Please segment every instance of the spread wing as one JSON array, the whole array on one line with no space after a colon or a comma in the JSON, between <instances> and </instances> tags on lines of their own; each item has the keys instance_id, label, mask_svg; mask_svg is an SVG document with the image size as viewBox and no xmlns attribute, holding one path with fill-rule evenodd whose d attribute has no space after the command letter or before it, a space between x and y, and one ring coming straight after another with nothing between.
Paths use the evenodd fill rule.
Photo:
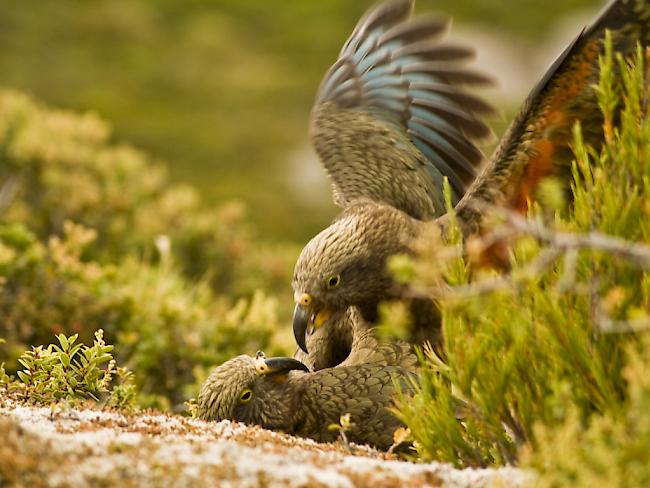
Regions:
<instances>
[{"instance_id":1,"label":"spread wing","mask_svg":"<svg viewBox=\"0 0 650 488\"><path fill-rule=\"evenodd\" d=\"M615 51L631 56L638 42L647 45L650 38L650 2L646 0L616 0L609 3L593 24L582 32L552 65L527 99L497 148L489 163L472 185L456 208L458 217L467 233L479 231L481 217L485 209L494 204L505 205L523 212L534 195L540 182L547 177L556 175L563 181L571 181L570 167L574 157L570 147L573 127L577 121L581 122L585 142L596 148L603 142L602 115L598 106L594 86L599 80L599 56L603 53L605 30L611 31Z\"/></svg>"},{"instance_id":2,"label":"spread wing","mask_svg":"<svg viewBox=\"0 0 650 488\"><path fill-rule=\"evenodd\" d=\"M394 0L382 4L371 10L361 19L342 49L338 59L325 76L319 89L311 115L310 132L314 145L332 182L335 202L344 208L356 199L365 198L391 205L418 219L429 219L444 212L442 189L444 177L448 178L455 196L459 199L475 176L475 169L484 158L471 140L489 135L489 128L476 116L491 112L491 107L475 96L461 89L460 85L483 84L490 80L465 68L465 62L472 57L473 51L464 47L439 42L438 38L446 31L447 22L437 18L421 17L411 18L413 0Z\"/></svg>"}]
</instances>

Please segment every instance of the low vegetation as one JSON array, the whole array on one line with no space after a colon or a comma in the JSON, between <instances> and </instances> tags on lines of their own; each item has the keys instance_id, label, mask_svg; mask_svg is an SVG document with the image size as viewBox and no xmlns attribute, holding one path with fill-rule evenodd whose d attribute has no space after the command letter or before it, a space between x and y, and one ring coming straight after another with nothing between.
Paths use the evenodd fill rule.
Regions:
<instances>
[{"instance_id":1,"label":"low vegetation","mask_svg":"<svg viewBox=\"0 0 650 488\"><path fill-rule=\"evenodd\" d=\"M458 231L452 225L446 236L447 246L433 233L421 247L421 257L410 267L414 286L437 293L443 311L446 357L443 361L427 350L419 391L413 401L403 400L399 408L422 458L444 460L459 466L483 466L521 462L542 472L541 486L644 486L650 478L650 441L647 411L650 394L650 278L650 121L648 117L649 53L639 52L635 60L628 61L608 55L603 58L598 94L605 121L605 143L599 152L583 144L579 125L575 129L573 143L575 158L570 206L555 183L544 184L539 200L527 219L496 209L491 232L467 243L463 255ZM508 236L511 243L511 269L502 274L472 266L496 236ZM397 267L407 276L409 265L401 259Z\"/></svg>"},{"instance_id":2,"label":"low vegetation","mask_svg":"<svg viewBox=\"0 0 650 488\"><path fill-rule=\"evenodd\" d=\"M11 377L4 372L4 365L0 365L0 386L17 398L31 404L50 405L62 400L70 404L86 400L102 401L107 406L123 409L132 409L135 396L135 387L132 373L122 367L118 367L111 353L113 346L104 343L103 332L100 328L96 333L92 347L77 342L78 334L67 337L61 333L57 337L58 344L51 344L45 348L39 345L23 353L18 361L23 369L17 371L18 380Z\"/></svg>"}]
</instances>

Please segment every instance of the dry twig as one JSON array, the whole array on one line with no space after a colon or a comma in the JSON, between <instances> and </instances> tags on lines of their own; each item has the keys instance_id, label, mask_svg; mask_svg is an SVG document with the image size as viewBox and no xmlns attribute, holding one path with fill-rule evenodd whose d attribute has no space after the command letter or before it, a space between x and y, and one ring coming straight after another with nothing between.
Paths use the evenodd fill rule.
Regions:
<instances>
[{"instance_id":1,"label":"dry twig","mask_svg":"<svg viewBox=\"0 0 650 488\"><path fill-rule=\"evenodd\" d=\"M477 246L481 249L486 249L502 240L511 238L516 235L529 235L548 245L527 265L500 276L453 287L412 287L412 296L429 296L434 299L457 298L466 298L483 295L497 291L516 288L518 284L534 279L564 255L565 266L564 272L558 284L560 290L569 290L575 282L575 269L578 251L583 249L598 250L625 258L646 269L650 269L650 246L597 232L591 232L582 234L556 231L545 226L541 221L528 219L515 212L504 209L495 209L494 215L504 220L504 224L498 227L492 232L480 237ZM450 252L439 256L457 257L458 253Z\"/></svg>"}]
</instances>

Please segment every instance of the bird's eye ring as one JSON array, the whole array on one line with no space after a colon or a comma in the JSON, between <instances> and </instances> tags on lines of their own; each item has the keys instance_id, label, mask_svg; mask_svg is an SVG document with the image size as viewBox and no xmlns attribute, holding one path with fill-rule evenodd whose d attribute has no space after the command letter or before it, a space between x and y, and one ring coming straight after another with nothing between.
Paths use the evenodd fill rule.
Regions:
<instances>
[{"instance_id":1,"label":"bird's eye ring","mask_svg":"<svg viewBox=\"0 0 650 488\"><path fill-rule=\"evenodd\" d=\"M326 285L328 289L332 289L337 287L340 285L341 279L340 275L337 274L330 277L326 280Z\"/></svg>"},{"instance_id":2,"label":"bird's eye ring","mask_svg":"<svg viewBox=\"0 0 650 488\"><path fill-rule=\"evenodd\" d=\"M239 400L241 404L243 404L247 403L252 399L253 395L253 393L251 389L245 389L241 394Z\"/></svg>"}]
</instances>

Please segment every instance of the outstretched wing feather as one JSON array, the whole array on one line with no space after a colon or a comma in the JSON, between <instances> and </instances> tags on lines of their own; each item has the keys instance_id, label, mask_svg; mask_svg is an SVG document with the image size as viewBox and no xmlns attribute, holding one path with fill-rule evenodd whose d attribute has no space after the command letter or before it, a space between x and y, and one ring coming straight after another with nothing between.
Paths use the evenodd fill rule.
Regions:
<instances>
[{"instance_id":1,"label":"outstretched wing feather","mask_svg":"<svg viewBox=\"0 0 650 488\"><path fill-rule=\"evenodd\" d=\"M345 206L360 198L367 198L394 206L416 218L427 219L443 213L442 190L445 177L449 179L455 197L460 197L474 177L483 157L473 140L489 135L489 129L478 117L491 112L491 107L475 95L468 93L461 85L484 84L488 78L466 68L463 63L472 57L473 49L439 42L447 27L447 20L431 17L410 18L413 0L390 0L365 14L343 47L338 60L327 73L318 92L310 126L313 142L332 181L337 203Z\"/></svg>"},{"instance_id":2,"label":"outstretched wing feather","mask_svg":"<svg viewBox=\"0 0 650 488\"><path fill-rule=\"evenodd\" d=\"M626 56L632 55L638 42L645 46L650 45L650 3L646 0L614 0L609 3L591 26L583 30L552 64L528 97L488 163L457 206L457 214L466 232L478 232L484 212L495 204L509 206L524 212L529 202L535 197L541 181L550 176L555 176L566 182L567 190L571 176L570 169L573 156L570 147L572 129L577 121L581 121L585 142L597 149L603 141L602 118L594 86L598 82L599 58L603 51L603 40L607 30L611 31L615 50Z\"/></svg>"}]
</instances>

